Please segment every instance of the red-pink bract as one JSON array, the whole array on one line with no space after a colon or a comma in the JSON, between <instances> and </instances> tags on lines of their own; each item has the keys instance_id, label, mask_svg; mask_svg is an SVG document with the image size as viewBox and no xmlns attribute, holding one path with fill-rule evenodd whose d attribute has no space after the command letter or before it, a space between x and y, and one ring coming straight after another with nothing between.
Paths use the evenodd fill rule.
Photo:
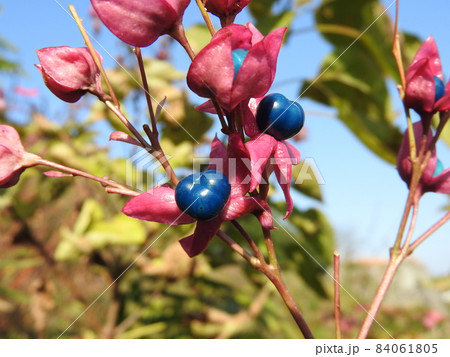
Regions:
<instances>
[{"instance_id":1,"label":"red-pink bract","mask_svg":"<svg viewBox=\"0 0 450 357\"><path fill-rule=\"evenodd\" d=\"M436 101L436 90L435 77L443 82L443 76L441 62L437 46L431 35L422 45L417 52L413 60L406 73L406 84L404 101L406 106L413 109L423 117L427 118L434 113L438 111L450 110L450 81L446 86L444 95Z\"/></svg>"},{"instance_id":2,"label":"red-pink bract","mask_svg":"<svg viewBox=\"0 0 450 357\"><path fill-rule=\"evenodd\" d=\"M0 188L7 188L15 185L18 181L22 172L28 167L37 165L36 156L25 151L20 139L19 135L15 129L6 125L0 125Z\"/></svg>"},{"instance_id":3,"label":"red-pink bract","mask_svg":"<svg viewBox=\"0 0 450 357\"><path fill-rule=\"evenodd\" d=\"M255 116L257 107L262 98L252 98L248 104L242 103L241 106L243 121L243 125L246 133L251 139L245 145L249 153L251 160L251 173L252 177L250 191L253 191L260 183L262 179L262 172L266 169L270 175L273 170L284 194L286 202L286 213L284 219L288 218L293 209L293 201L290 194L290 183L292 175L292 165L296 165L300 163L300 155L299 151L285 140L279 141L267 134L261 133L257 125Z\"/></svg>"},{"instance_id":4,"label":"red-pink bract","mask_svg":"<svg viewBox=\"0 0 450 357\"><path fill-rule=\"evenodd\" d=\"M37 50L37 55L41 64L36 66L41 73L46 85L57 97L66 102L73 103L79 100L87 91L96 91L101 90L100 81L100 73L88 49L84 47L77 48L73 47L61 46L63 47L50 47Z\"/></svg>"},{"instance_id":5,"label":"red-pink bract","mask_svg":"<svg viewBox=\"0 0 450 357\"><path fill-rule=\"evenodd\" d=\"M433 148L430 158L424 171L420 179L417 191L419 197L427 192L450 193L450 168L449 168L434 176L438 160L437 157L436 150ZM410 153L409 136L407 131L405 131L397 159L397 168L401 177L407 184L409 187L412 176L412 164L410 160ZM420 151L420 145L423 134L423 127L422 122L413 123L413 128L418 151ZM432 140L433 136L431 131L428 131L427 136L426 148L428 148Z\"/></svg>"},{"instance_id":6,"label":"red-pink bract","mask_svg":"<svg viewBox=\"0 0 450 357\"><path fill-rule=\"evenodd\" d=\"M176 26L181 24L182 17L186 8L191 0L91 0L91 3L98 16L108 29L121 40L130 45L140 47L145 47L151 44L157 40L159 36L170 33Z\"/></svg>"},{"instance_id":7,"label":"red-pink bract","mask_svg":"<svg viewBox=\"0 0 450 357\"><path fill-rule=\"evenodd\" d=\"M254 97L264 96L272 84L276 70L277 58L286 28L276 29L264 37L259 32L252 24L245 25L230 25L220 30L215 34L210 43L199 52L192 62L187 75L187 83L191 90L201 97L214 98L226 112L230 112L242 102ZM249 51L235 77L232 53L234 49L243 49Z\"/></svg>"}]
</instances>

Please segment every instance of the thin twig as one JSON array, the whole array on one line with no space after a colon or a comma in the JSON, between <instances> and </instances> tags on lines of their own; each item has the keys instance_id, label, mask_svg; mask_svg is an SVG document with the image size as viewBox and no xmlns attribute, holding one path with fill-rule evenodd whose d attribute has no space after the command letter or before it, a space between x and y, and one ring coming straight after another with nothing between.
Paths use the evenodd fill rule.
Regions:
<instances>
[{"instance_id":1,"label":"thin twig","mask_svg":"<svg viewBox=\"0 0 450 357\"><path fill-rule=\"evenodd\" d=\"M85 43L88 48L101 75L107 87L115 106L120 107L120 104L110 83L105 71L99 58L82 23L81 19L78 15L73 5L69 5L68 7L80 31Z\"/></svg>"},{"instance_id":2,"label":"thin twig","mask_svg":"<svg viewBox=\"0 0 450 357\"><path fill-rule=\"evenodd\" d=\"M340 291L340 254L336 251L334 254L334 307L335 321L335 325L336 339L342 339L341 328L341 314Z\"/></svg>"},{"instance_id":3,"label":"thin twig","mask_svg":"<svg viewBox=\"0 0 450 357\"><path fill-rule=\"evenodd\" d=\"M265 244L266 245L269 259L269 262L272 267L277 273L279 276L279 266L276 255L272 237L271 238L271 233L269 229L262 227Z\"/></svg>"},{"instance_id":4,"label":"thin twig","mask_svg":"<svg viewBox=\"0 0 450 357\"><path fill-rule=\"evenodd\" d=\"M146 133L151 141L153 149L152 154L159 162L172 182L176 185L178 184L179 180L175 172L165 154L160 144L157 134L151 131L149 125L144 125L143 128Z\"/></svg>"},{"instance_id":5,"label":"thin twig","mask_svg":"<svg viewBox=\"0 0 450 357\"><path fill-rule=\"evenodd\" d=\"M214 36L215 32L216 32L213 25L211 20L202 1L200 0L196 0L196 3L206 24L211 36Z\"/></svg>"},{"instance_id":6,"label":"thin twig","mask_svg":"<svg viewBox=\"0 0 450 357\"><path fill-rule=\"evenodd\" d=\"M411 220L408 231L407 235L401 248L401 249L405 249L405 247L408 247L411 241L414 231L417 220L418 212L418 206L419 206L418 202L412 206L412 215Z\"/></svg>"},{"instance_id":7,"label":"thin twig","mask_svg":"<svg viewBox=\"0 0 450 357\"><path fill-rule=\"evenodd\" d=\"M192 61L195 57L195 54L186 36L183 25L181 23L179 24L173 28L169 35L174 39L183 47L190 58Z\"/></svg>"},{"instance_id":8,"label":"thin twig","mask_svg":"<svg viewBox=\"0 0 450 357\"><path fill-rule=\"evenodd\" d=\"M59 164L42 158L39 160L39 164L53 168L71 174L71 175L83 177L100 183L105 186L113 187L119 189L122 194L126 194L130 196L135 196L140 194L112 180L100 177L69 167Z\"/></svg>"},{"instance_id":9,"label":"thin twig","mask_svg":"<svg viewBox=\"0 0 450 357\"><path fill-rule=\"evenodd\" d=\"M404 258L404 256L396 256L391 258L375 295L375 296L367 313L367 315L363 323L357 336L358 339L363 339L367 337L368 333L378 311L389 287L400 265Z\"/></svg>"},{"instance_id":10,"label":"thin twig","mask_svg":"<svg viewBox=\"0 0 450 357\"><path fill-rule=\"evenodd\" d=\"M152 131L156 136L158 132L156 120L152 104L151 95L150 97L149 87L146 74L145 67L143 61L141 50L138 46L133 49L137 59L143 87L146 100L148 108L148 110L152 125Z\"/></svg>"},{"instance_id":11,"label":"thin twig","mask_svg":"<svg viewBox=\"0 0 450 357\"><path fill-rule=\"evenodd\" d=\"M221 239L228 245L237 253L251 264L252 267L257 268L261 265L261 263L259 259L254 256L237 243L230 237L224 232L222 230L218 230L217 236Z\"/></svg>"},{"instance_id":12,"label":"thin twig","mask_svg":"<svg viewBox=\"0 0 450 357\"><path fill-rule=\"evenodd\" d=\"M104 101L105 104L116 116L125 126L135 137L141 144L143 148L147 148L150 153L154 150L151 146L142 136L137 130L129 121L121 111L118 107L116 107L113 103L109 101Z\"/></svg>"},{"instance_id":13,"label":"thin twig","mask_svg":"<svg viewBox=\"0 0 450 357\"><path fill-rule=\"evenodd\" d=\"M272 267L264 263L259 270L265 274L269 280L273 283L291 314L303 335L307 339L313 339L314 337L311 331L302 314L289 291L284 281L279 273L279 271L275 272Z\"/></svg>"},{"instance_id":14,"label":"thin twig","mask_svg":"<svg viewBox=\"0 0 450 357\"><path fill-rule=\"evenodd\" d=\"M406 258L410 254L408 246L402 245L402 239L401 239L396 241L396 243L391 250L390 259L388 265L369 309L358 334L357 338L361 339L366 338L372 325L376 315L380 308L388 289L393 281L395 275L401 264ZM413 208L411 222L404 244L408 244L413 233L418 212L417 202L407 205L410 201L410 197L415 197L415 191L410 191L403 217L409 217L409 213ZM402 233L400 238L403 238L404 232L405 226L401 225ZM397 241L400 243L397 247Z\"/></svg>"},{"instance_id":15,"label":"thin twig","mask_svg":"<svg viewBox=\"0 0 450 357\"><path fill-rule=\"evenodd\" d=\"M255 257L249 253L222 231L219 231L217 235L234 250L251 264L255 268L264 274L273 284L276 288L293 318L305 338L314 338L312 332L304 319L302 314L289 291L283 279L276 259L275 252L272 245L271 251L273 255L272 259L275 261L275 264L268 264L262 256L262 259L258 259L258 255ZM256 244L254 242L243 229L238 222L232 222L235 226L247 240L252 245ZM263 227L264 235L270 236L270 231L264 228ZM259 250L256 246L256 255Z\"/></svg>"},{"instance_id":16,"label":"thin twig","mask_svg":"<svg viewBox=\"0 0 450 357\"><path fill-rule=\"evenodd\" d=\"M402 90L405 91L406 85L405 75L403 63L402 58L401 49L398 31L399 9L399 0L397 0L396 3L395 19L394 26L394 38L392 52L396 61L400 77Z\"/></svg>"},{"instance_id":17,"label":"thin twig","mask_svg":"<svg viewBox=\"0 0 450 357\"><path fill-rule=\"evenodd\" d=\"M231 222L239 232L246 240L249 244L256 256L260 261L265 261L264 257L262 253L255 242L245 230L240 223L235 220L232 220Z\"/></svg>"},{"instance_id":18,"label":"thin twig","mask_svg":"<svg viewBox=\"0 0 450 357\"><path fill-rule=\"evenodd\" d=\"M410 254L422 243L438 229L443 225L450 220L450 211L449 211L437 222L423 234L412 243L410 245L408 248L408 254Z\"/></svg>"}]
</instances>

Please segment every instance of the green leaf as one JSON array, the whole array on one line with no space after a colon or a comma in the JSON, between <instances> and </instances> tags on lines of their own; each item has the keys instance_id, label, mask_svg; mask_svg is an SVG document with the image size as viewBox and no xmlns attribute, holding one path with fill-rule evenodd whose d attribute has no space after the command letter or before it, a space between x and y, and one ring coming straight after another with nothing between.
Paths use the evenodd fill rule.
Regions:
<instances>
[{"instance_id":1,"label":"green leaf","mask_svg":"<svg viewBox=\"0 0 450 357\"><path fill-rule=\"evenodd\" d=\"M401 139L401 133L394 124L395 119L386 83L386 77L399 82L398 70L392 52L392 24L387 16L380 16L385 8L376 0L363 0L356 2L349 0L331 0L325 2L317 9L316 16L317 28L328 42L332 44L335 50L324 59L318 77L305 82L300 92L303 95L323 104L335 107L338 111L338 117L370 150L388 162L395 163L396 157ZM419 41L413 36L407 35L403 42L407 59L411 56Z\"/></svg>"},{"instance_id":2,"label":"green leaf","mask_svg":"<svg viewBox=\"0 0 450 357\"><path fill-rule=\"evenodd\" d=\"M99 221L93 224L84 236L89 243L95 248L102 248L108 244L115 245L123 245L142 244L146 238L146 231L140 221L131 219L123 214L119 214L107 221Z\"/></svg>"},{"instance_id":3,"label":"green leaf","mask_svg":"<svg viewBox=\"0 0 450 357\"><path fill-rule=\"evenodd\" d=\"M62 227L60 231L61 237L60 241L56 248L54 253L54 257L56 261L72 261L78 259L82 255L83 251L80 244L80 237L72 232L66 227Z\"/></svg>"},{"instance_id":4,"label":"green leaf","mask_svg":"<svg viewBox=\"0 0 450 357\"><path fill-rule=\"evenodd\" d=\"M450 125L447 123L444 127L442 131L440 137L439 135L439 140L443 142L448 146L450 147ZM437 119L434 123L436 127L438 123L438 122ZM447 165L450 164L450 163L447 163ZM436 119L435 117L434 119Z\"/></svg>"},{"instance_id":5,"label":"green leaf","mask_svg":"<svg viewBox=\"0 0 450 357\"><path fill-rule=\"evenodd\" d=\"M88 124L96 122L105 119L111 126L115 130L124 131L124 124L106 107L104 103L99 101L95 101L91 107L87 120L88 120ZM121 111L123 112L125 117L128 117L127 110L126 112L125 106L121 105Z\"/></svg>"},{"instance_id":6,"label":"green leaf","mask_svg":"<svg viewBox=\"0 0 450 357\"><path fill-rule=\"evenodd\" d=\"M298 165L292 166L292 175L294 182L292 186L295 190L309 197L317 200L322 202L322 194L320 186L318 182L318 178L315 171L310 166L307 161L303 161Z\"/></svg>"},{"instance_id":7,"label":"green leaf","mask_svg":"<svg viewBox=\"0 0 450 357\"><path fill-rule=\"evenodd\" d=\"M284 6L282 10L275 13L273 10L274 6L280 1L276 0L255 0L250 3L248 7L252 15L256 21L255 25L261 33L265 35L277 28L283 27L287 27L289 28L295 16L295 12L290 8Z\"/></svg>"},{"instance_id":8,"label":"green leaf","mask_svg":"<svg viewBox=\"0 0 450 357\"><path fill-rule=\"evenodd\" d=\"M74 233L78 235L85 233L88 230L89 226L95 222L102 221L104 216L102 208L98 202L93 199L87 199L85 200L80 213L74 226Z\"/></svg>"},{"instance_id":9,"label":"green leaf","mask_svg":"<svg viewBox=\"0 0 450 357\"><path fill-rule=\"evenodd\" d=\"M310 209L306 211L300 211L295 208L290 218L290 223L294 226L298 233L293 235L301 246L297 246L298 249L293 250L290 252L292 259L296 261L299 272L307 284L317 293L323 297L328 296L322 284L321 278L325 273L324 268L327 268L332 262L333 253L335 248L333 230L328 220L324 214L316 209Z\"/></svg>"},{"instance_id":10,"label":"green leaf","mask_svg":"<svg viewBox=\"0 0 450 357\"><path fill-rule=\"evenodd\" d=\"M122 339L129 339L148 338L153 336L166 330L168 325L164 322L159 322L151 324L144 326L136 327L122 333L115 337Z\"/></svg>"},{"instance_id":11,"label":"green leaf","mask_svg":"<svg viewBox=\"0 0 450 357\"><path fill-rule=\"evenodd\" d=\"M186 36L194 52L194 53L198 53L209 43L211 39L211 35L206 25L198 24L189 27L186 31Z\"/></svg>"}]
</instances>

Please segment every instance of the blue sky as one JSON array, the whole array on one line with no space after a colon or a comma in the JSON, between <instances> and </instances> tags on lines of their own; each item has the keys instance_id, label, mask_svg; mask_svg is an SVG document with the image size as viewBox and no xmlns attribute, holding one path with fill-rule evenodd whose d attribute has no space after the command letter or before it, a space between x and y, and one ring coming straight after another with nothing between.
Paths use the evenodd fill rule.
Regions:
<instances>
[{"instance_id":1,"label":"blue sky","mask_svg":"<svg viewBox=\"0 0 450 357\"><path fill-rule=\"evenodd\" d=\"M394 167L385 163L360 144L353 134L334 117L334 111L299 98L307 114L308 139L298 145L303 157L314 159L326 183L323 187L325 202L321 207L329 216L337 232L340 252L343 258L378 257L386 258L398 226L407 193L406 186L400 179ZM0 4L4 11L0 15L0 34L18 47L18 53L13 57L20 62L27 75L13 81L8 76L0 79L4 86L16 84L38 88L50 107L55 114L62 107L49 93L43 85L38 71L32 65L37 62L35 50L44 47L65 45L82 47L83 43L76 26L66 12L68 4L74 3L80 15L86 19L85 24L89 26L87 12L89 1L46 0L32 1L3 0ZM313 30L297 34L281 51L278 64L278 70L273 89L295 100L299 88L297 83L288 82L293 78L302 79L310 78L318 73L321 60L330 48ZM438 44L446 78L450 77L450 32L447 27L450 4L447 0L433 0L426 3L420 0L400 0L400 28L415 34L423 39L432 33ZM435 274L450 273L450 263L447 253L450 249L450 224L447 224L415 252L415 257L421 261ZM420 208L417 233L423 232L442 215L440 208L448 202L448 198L435 194L427 194ZM312 14L311 5L302 9L302 15L295 23L294 28L306 28L312 25ZM105 31L100 39L101 44L111 53L117 52L117 41ZM438 148L439 156L446 166L450 165L450 153L448 148L442 145ZM188 24L200 21L197 10L191 5L186 14ZM188 69L187 56L180 51L177 65L182 69ZM298 203L300 207L307 207L313 203L302 198ZM243 23L247 21L246 14L240 14L236 22ZM99 49L107 64L113 62L104 51ZM400 112L401 102L394 97L395 108ZM399 115L398 125L404 127L405 119ZM152 47L143 51L152 54ZM391 5L392 0L384 1L387 6ZM393 6L388 13L393 14ZM112 145L107 143L105 134L105 145Z\"/></svg>"}]
</instances>

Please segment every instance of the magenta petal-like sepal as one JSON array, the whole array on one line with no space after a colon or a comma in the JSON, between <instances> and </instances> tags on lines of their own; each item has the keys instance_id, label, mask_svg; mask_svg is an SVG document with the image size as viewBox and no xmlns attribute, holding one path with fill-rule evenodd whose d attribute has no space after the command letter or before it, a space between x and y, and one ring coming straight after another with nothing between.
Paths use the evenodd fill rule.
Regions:
<instances>
[{"instance_id":1,"label":"magenta petal-like sepal","mask_svg":"<svg viewBox=\"0 0 450 357\"><path fill-rule=\"evenodd\" d=\"M122 210L123 213L133 218L149 221L157 222L165 224L174 225L193 223L195 219L193 219L181 211L178 207L175 200L175 192L172 188L160 186L156 186L150 190L135 197L126 203Z\"/></svg>"},{"instance_id":2,"label":"magenta petal-like sepal","mask_svg":"<svg viewBox=\"0 0 450 357\"><path fill-rule=\"evenodd\" d=\"M413 109L421 115L425 124L428 125L432 115L436 112L441 111L445 111L450 109L450 83L447 83L441 94L438 88L443 88L443 76L441 62L437 46L431 35L420 47L407 71L405 76L406 84L404 99L405 106ZM437 86L436 81L441 85Z\"/></svg>"},{"instance_id":3,"label":"magenta petal-like sepal","mask_svg":"<svg viewBox=\"0 0 450 357\"><path fill-rule=\"evenodd\" d=\"M436 101L435 105L436 111L446 111L450 110L450 80L445 87L445 92L443 96L437 101Z\"/></svg>"},{"instance_id":4,"label":"magenta petal-like sepal","mask_svg":"<svg viewBox=\"0 0 450 357\"><path fill-rule=\"evenodd\" d=\"M428 191L433 192L439 193L450 194L450 168L447 169L443 171L443 172L432 179L429 183L428 188L427 186Z\"/></svg>"},{"instance_id":5,"label":"magenta petal-like sepal","mask_svg":"<svg viewBox=\"0 0 450 357\"><path fill-rule=\"evenodd\" d=\"M432 151L426 167L421 177L417 188L419 196L427 192L446 193L446 194L450 193L450 168L447 169L435 176L436 167L438 161L436 151L434 148ZM412 164L410 160L410 151L408 131L405 131L397 159L397 168L401 177L407 184L409 187L412 175ZM418 151L420 151L419 143L421 143L423 132L423 126L421 122L413 123L413 128ZM427 136L427 140L425 144L427 150L431 143L433 136L431 131L428 131Z\"/></svg>"},{"instance_id":6,"label":"magenta petal-like sepal","mask_svg":"<svg viewBox=\"0 0 450 357\"><path fill-rule=\"evenodd\" d=\"M37 50L37 55L41 65L35 65L42 74L46 86L59 98L64 101L71 103L78 101L88 91L101 93L100 78L100 73L88 49L84 47L78 48L63 46L61 47L50 47ZM101 56L97 53L99 59L101 60Z\"/></svg>"},{"instance_id":7,"label":"magenta petal-like sepal","mask_svg":"<svg viewBox=\"0 0 450 357\"><path fill-rule=\"evenodd\" d=\"M26 152L21 142L20 136L13 127L6 125L0 125L0 188L7 188L15 185L18 181L22 172L28 167L34 166L39 164L39 157L33 154Z\"/></svg>"},{"instance_id":8,"label":"magenta petal-like sepal","mask_svg":"<svg viewBox=\"0 0 450 357\"><path fill-rule=\"evenodd\" d=\"M275 164L273 167L275 174L284 194L286 203L286 213L284 219L288 218L292 212L293 208L293 201L290 194L290 186L292 174L292 165L297 165L300 160L300 153L291 145L286 142L280 141L277 145L274 156Z\"/></svg>"},{"instance_id":9,"label":"magenta petal-like sepal","mask_svg":"<svg viewBox=\"0 0 450 357\"><path fill-rule=\"evenodd\" d=\"M220 228L222 223L222 219L216 218L210 221L198 221L194 233L192 235L182 239L179 241L182 247L189 256L189 257L193 257L201 253L205 250L212 239L216 234Z\"/></svg>"},{"instance_id":10,"label":"magenta petal-like sepal","mask_svg":"<svg viewBox=\"0 0 450 357\"><path fill-rule=\"evenodd\" d=\"M219 229L222 222L236 219L248 214L254 214L260 221L264 228L273 229L272 215L269 207L265 201L247 195L250 185L250 174L248 153L238 133L234 133L229 135L229 142L227 148L216 136L212 142L211 146L209 170L217 170L222 172L227 178L231 186L231 192L228 200L218 217L208 221L197 221L197 226L193 235L180 240L180 244L190 257L197 255L204 251L211 240ZM122 212L133 218L173 225L192 223L194 219L183 213L179 208L175 200L175 190L170 187L158 186L133 198L123 207Z\"/></svg>"},{"instance_id":11,"label":"magenta petal-like sepal","mask_svg":"<svg viewBox=\"0 0 450 357\"><path fill-rule=\"evenodd\" d=\"M254 97L263 96L269 89L273 81L275 74L277 58L286 28L277 29L264 37L249 23L247 26L241 25L230 25L220 30L215 34L210 43L199 52L191 64L187 76L187 81L189 88L201 97L212 98L216 99L222 108L229 112L242 102ZM236 76L232 56L232 50L241 49L248 51Z\"/></svg>"},{"instance_id":12,"label":"magenta petal-like sepal","mask_svg":"<svg viewBox=\"0 0 450 357\"><path fill-rule=\"evenodd\" d=\"M145 47L151 44L157 40L159 36L170 33L181 21L184 12L190 1L191 0L91 0L92 5L98 16L108 29L121 40L130 45L140 47Z\"/></svg>"},{"instance_id":13,"label":"magenta petal-like sepal","mask_svg":"<svg viewBox=\"0 0 450 357\"><path fill-rule=\"evenodd\" d=\"M267 164L271 158L274 151L277 146L277 140L271 136L266 134L261 134L260 136L253 140L248 141L245 145L249 153L251 161L251 180L250 191L255 190L260 183L262 179L262 174Z\"/></svg>"},{"instance_id":14,"label":"magenta petal-like sepal","mask_svg":"<svg viewBox=\"0 0 450 357\"><path fill-rule=\"evenodd\" d=\"M415 110L419 113L428 112L432 112L434 108L435 98L435 88L434 75L430 64L430 60L423 58L408 69L409 79L406 83L405 98L404 98L406 106Z\"/></svg>"}]
</instances>

